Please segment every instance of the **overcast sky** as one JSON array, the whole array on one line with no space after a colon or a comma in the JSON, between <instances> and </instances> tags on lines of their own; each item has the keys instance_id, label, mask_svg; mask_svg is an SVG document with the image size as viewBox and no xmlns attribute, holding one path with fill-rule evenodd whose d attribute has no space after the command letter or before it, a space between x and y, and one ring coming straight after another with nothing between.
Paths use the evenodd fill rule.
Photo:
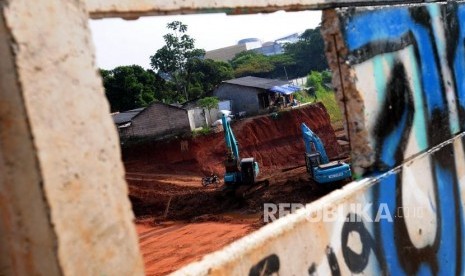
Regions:
<instances>
[{"instance_id":1,"label":"overcast sky","mask_svg":"<svg viewBox=\"0 0 465 276\"><path fill-rule=\"evenodd\" d=\"M228 16L224 14L212 14L190 15L143 17L137 20L131 21L116 19L91 20L90 24L97 57L97 66L104 69L112 69L118 66L136 64L146 68L150 68L149 57L164 45L163 35L169 32L166 27L167 23L177 20L182 22L188 26L187 34L194 38L196 48L201 48L207 51L237 44L238 40L252 37L260 39L264 42L269 41L310 28L315 28L321 22L321 11L288 12L280 11L275 13L265 14L241 15Z\"/></svg>"}]
</instances>

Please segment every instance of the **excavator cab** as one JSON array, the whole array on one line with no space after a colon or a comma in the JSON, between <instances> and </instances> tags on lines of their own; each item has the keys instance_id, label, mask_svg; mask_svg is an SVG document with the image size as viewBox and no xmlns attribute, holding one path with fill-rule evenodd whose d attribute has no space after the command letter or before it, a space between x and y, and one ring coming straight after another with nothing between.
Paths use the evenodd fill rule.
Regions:
<instances>
[{"instance_id":1,"label":"excavator cab","mask_svg":"<svg viewBox=\"0 0 465 276\"><path fill-rule=\"evenodd\" d=\"M318 167L321 163L321 154L318 152L314 152L310 153L305 153L305 160L306 164L307 172L312 173L313 173L313 168Z\"/></svg>"},{"instance_id":2,"label":"excavator cab","mask_svg":"<svg viewBox=\"0 0 465 276\"><path fill-rule=\"evenodd\" d=\"M258 172L257 171L258 167L257 162L255 162L254 158L243 158L240 165L241 169L242 183L244 185L253 185L255 182L255 178Z\"/></svg>"}]
</instances>

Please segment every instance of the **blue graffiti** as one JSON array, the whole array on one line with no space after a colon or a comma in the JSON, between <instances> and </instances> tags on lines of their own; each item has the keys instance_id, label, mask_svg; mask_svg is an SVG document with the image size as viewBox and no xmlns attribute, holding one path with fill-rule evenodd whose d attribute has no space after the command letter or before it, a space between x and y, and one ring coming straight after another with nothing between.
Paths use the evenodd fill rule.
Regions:
<instances>
[{"instance_id":1,"label":"blue graffiti","mask_svg":"<svg viewBox=\"0 0 465 276\"><path fill-rule=\"evenodd\" d=\"M371 190L373 199L372 216L376 218L376 212L383 205L390 210L403 210L404 196L403 167L393 170L397 166L404 164L413 153L407 153L408 141L414 139L419 151L423 152L449 139L459 132L465 130L465 36L465 3L448 2L423 4L412 6L397 6L377 8L344 9L339 13L343 34L349 53L345 58L354 65L370 61L375 71L376 97L381 104L371 133L375 147L376 161L369 172L373 176L384 176ZM457 149L465 153L465 141L462 140L463 149L456 148L456 144L448 144L428 155L432 187L432 193L427 195L428 203L437 223L434 236L430 243L417 248L410 237L403 211L392 220L380 220L374 223L370 233L362 220L344 222L341 233L341 250L347 268L353 273L364 273L372 257L376 260L383 275L465 275L465 225L461 193L455 159ZM326 255L331 274L338 275L343 271L332 247L328 245ZM354 252L348 244L348 236L355 232L359 235L362 246L361 252ZM308 269L308 275L317 275L317 265L313 262ZM390 70L390 74L383 74L386 67ZM256 267L261 267L266 261L261 261ZM403 52L403 56L398 55L399 50ZM273 272L280 270L277 265ZM411 75L407 77L407 67ZM455 96L456 101L451 100L451 96ZM453 114L452 110L457 110L457 114ZM348 217L357 216L349 213Z\"/></svg>"},{"instance_id":2,"label":"blue graffiti","mask_svg":"<svg viewBox=\"0 0 465 276\"><path fill-rule=\"evenodd\" d=\"M464 79L465 65L465 5L450 3L413 6L403 6L373 10L369 9L353 10L344 17L344 38L351 55L349 59L355 64L370 60L375 64L374 69L379 68L379 56L389 55L392 60L392 53L413 46L414 69L419 68L420 86L409 90L410 84L398 86L399 82L408 82L399 78L392 80L393 87L380 85L379 78L376 82L385 103L380 111L373 135L376 141L377 162L374 168L374 174L386 171L404 162L404 154L410 133L414 128L416 136L420 136L420 150L426 150L448 139L465 127L465 85ZM384 272L394 275L408 275L412 274L429 275L464 275L464 241L465 233L460 193L454 159L450 154L455 149L450 145L430 157L435 194L434 199L438 226L434 243L423 248L415 248L408 236L406 222L402 219L396 219L392 222L383 220L377 224L374 231L375 238L378 242L378 260ZM392 211L402 207L402 172L383 179L374 189L374 211L381 204L387 204ZM447 99L447 90L445 86L451 86L455 92L460 123L450 118L451 103ZM453 75L453 83L445 83L441 64L447 63ZM403 68L401 60L389 62L393 76ZM445 29L445 41L434 31L439 27ZM443 61L445 51L454 60ZM436 22L443 22L444 26L435 26Z\"/></svg>"}]
</instances>

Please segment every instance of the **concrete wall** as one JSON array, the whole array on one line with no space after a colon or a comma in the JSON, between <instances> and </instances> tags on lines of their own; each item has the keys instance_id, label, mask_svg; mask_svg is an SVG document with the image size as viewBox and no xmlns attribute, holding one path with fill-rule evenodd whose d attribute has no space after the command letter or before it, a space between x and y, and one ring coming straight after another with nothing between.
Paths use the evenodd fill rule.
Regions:
<instances>
[{"instance_id":1,"label":"concrete wall","mask_svg":"<svg viewBox=\"0 0 465 276\"><path fill-rule=\"evenodd\" d=\"M95 64L86 11L82 1L33 1L9 0L0 3L0 275L143 275L143 267L126 186L116 130L110 116L110 111Z\"/></svg>"},{"instance_id":2,"label":"concrete wall","mask_svg":"<svg viewBox=\"0 0 465 276\"><path fill-rule=\"evenodd\" d=\"M153 103L132 119L131 126L123 129L122 136L127 137L159 137L168 135L174 135L190 131L190 127L189 118L186 110L159 103Z\"/></svg>"},{"instance_id":3,"label":"concrete wall","mask_svg":"<svg viewBox=\"0 0 465 276\"><path fill-rule=\"evenodd\" d=\"M214 96L218 97L221 100L231 100L232 104L232 112L235 113L246 111L248 115L249 114L257 114L260 108L259 103L258 94L265 91L255 88L236 85L226 83L222 83L214 92Z\"/></svg>"},{"instance_id":4,"label":"concrete wall","mask_svg":"<svg viewBox=\"0 0 465 276\"><path fill-rule=\"evenodd\" d=\"M264 0L260 1L238 0L224 0L220 1L208 0L186 0L181 2L160 0L86 0L86 1L91 18L114 17L121 17L129 19L133 19L143 15L187 14L192 13L200 13L223 12L229 14L241 14L265 12L272 12L282 10L296 11L314 9L320 10L325 8L334 7L342 7L358 5L380 5L392 3L399 3L399 0L278 0ZM412 0L407 2L413 3L424 2L436 2L436 0Z\"/></svg>"},{"instance_id":5,"label":"concrete wall","mask_svg":"<svg viewBox=\"0 0 465 276\"><path fill-rule=\"evenodd\" d=\"M465 126L465 85L463 81L465 66L464 40L465 32L465 6L450 1L448 4L433 4L425 5L370 8L360 8L355 10L341 9L334 12L326 11L324 19L324 30L327 55L334 75L333 82L338 89L337 94L341 102L345 96L348 115L348 126L352 143L353 168L359 176L375 171L384 171L400 164L415 155L437 145L464 130ZM339 27L339 22L343 22L343 28Z\"/></svg>"},{"instance_id":6,"label":"concrete wall","mask_svg":"<svg viewBox=\"0 0 465 276\"><path fill-rule=\"evenodd\" d=\"M352 275L464 275L464 244L463 239L465 232L462 208L465 171L463 148L464 138L463 134L442 147L416 157L398 169L377 176L354 182L309 205L305 209L301 209L270 224L220 251L207 256L201 262L190 264L172 275ZM451 166L461 168L448 178L433 182L428 179L428 175L421 175L431 167L431 160L440 159L449 154L452 149L460 152L461 161ZM289 212L290 208L284 210Z\"/></svg>"},{"instance_id":7,"label":"concrete wall","mask_svg":"<svg viewBox=\"0 0 465 276\"><path fill-rule=\"evenodd\" d=\"M201 108L192 108L187 111L188 115L189 122L191 130L197 129L203 127L206 123L205 113L203 109Z\"/></svg>"},{"instance_id":8,"label":"concrete wall","mask_svg":"<svg viewBox=\"0 0 465 276\"><path fill-rule=\"evenodd\" d=\"M206 125L211 126L212 122L213 123L220 118L220 115L219 110L214 108L209 111L207 109L199 108L194 108L189 110L188 109L188 114L189 122L191 129L192 130L196 129L201 128Z\"/></svg>"}]
</instances>

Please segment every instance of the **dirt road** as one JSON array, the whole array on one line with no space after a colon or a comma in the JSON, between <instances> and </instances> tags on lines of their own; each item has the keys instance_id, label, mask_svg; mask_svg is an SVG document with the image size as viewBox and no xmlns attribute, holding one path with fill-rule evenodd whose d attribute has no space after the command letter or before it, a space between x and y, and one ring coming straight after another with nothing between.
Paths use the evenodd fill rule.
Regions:
<instances>
[{"instance_id":1,"label":"dirt road","mask_svg":"<svg viewBox=\"0 0 465 276\"><path fill-rule=\"evenodd\" d=\"M210 222L189 223L177 222L165 222L155 225L148 221L137 223L141 249L145 265L146 275L158 276L167 274L174 271L191 262L200 260L202 256L220 249L226 245L251 232L255 229L253 226L253 221L246 221L242 223Z\"/></svg>"},{"instance_id":2,"label":"dirt road","mask_svg":"<svg viewBox=\"0 0 465 276\"><path fill-rule=\"evenodd\" d=\"M269 180L270 184L266 189L256 191L245 199L225 198L222 192L212 187L202 187L201 182L202 176L215 172L222 178L224 170L223 163L225 152L223 133L215 133L209 136L191 139L186 142L181 139L161 142L155 142L124 149L123 154L129 188L129 195L135 215L147 275L164 275L223 247L257 229L264 225L262 216L264 203L309 203L327 194L330 190L322 189L310 181L304 165L304 148L300 130L300 123L304 122L311 127L324 142L330 158L340 157L347 153L341 150L325 109L320 104L307 106L303 109L283 112L278 119L264 116L242 120L233 125L240 147L242 157L254 156L260 165L260 178ZM189 147L180 147L181 143Z\"/></svg>"}]
</instances>

